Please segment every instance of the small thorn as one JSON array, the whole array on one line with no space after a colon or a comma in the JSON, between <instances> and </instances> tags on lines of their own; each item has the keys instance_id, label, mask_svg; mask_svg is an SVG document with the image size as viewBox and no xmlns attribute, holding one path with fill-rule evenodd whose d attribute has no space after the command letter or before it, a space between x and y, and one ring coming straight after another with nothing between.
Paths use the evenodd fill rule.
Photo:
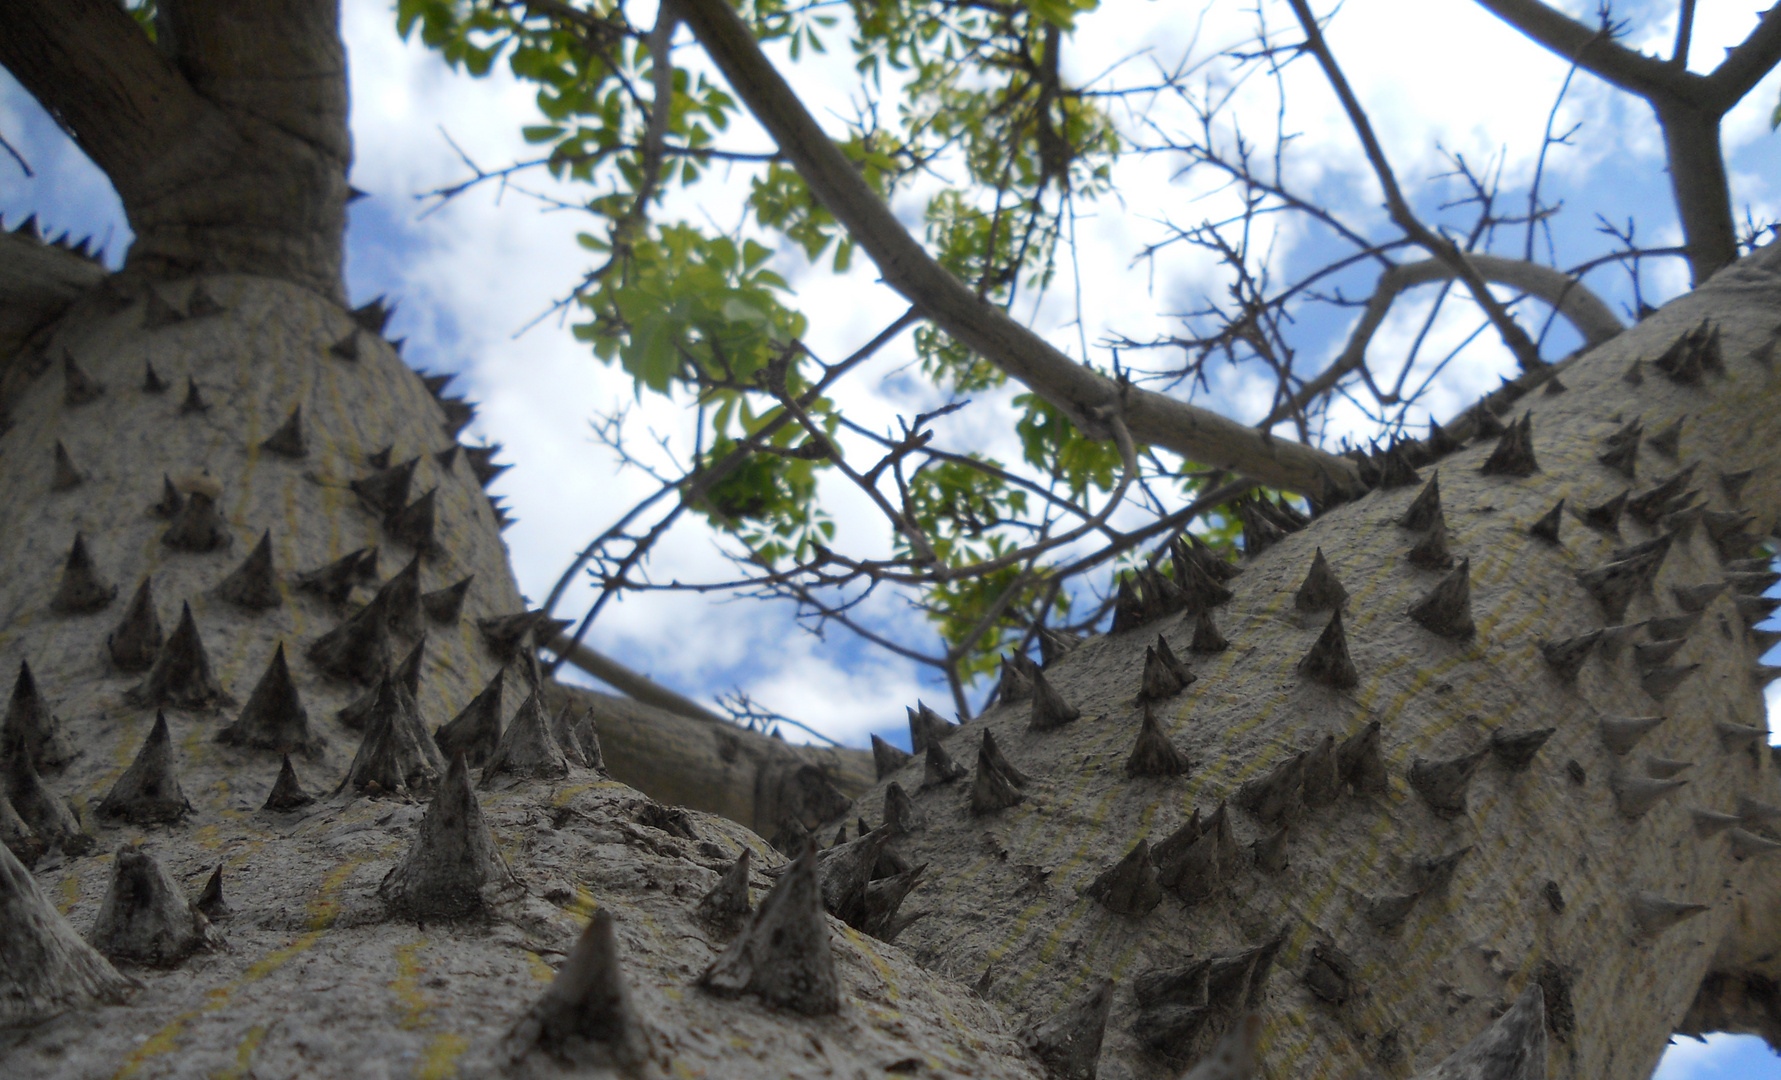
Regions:
<instances>
[{"instance_id":1,"label":"small thorn","mask_svg":"<svg viewBox=\"0 0 1781 1080\"><path fill-rule=\"evenodd\" d=\"M366 731L346 775L336 790L370 794L379 793L398 797L430 789L439 779L443 763L437 748L425 729L413 700L398 682L386 676L379 681L379 698L367 720Z\"/></svg>"},{"instance_id":2,"label":"small thorn","mask_svg":"<svg viewBox=\"0 0 1781 1080\"><path fill-rule=\"evenodd\" d=\"M1232 801L1238 806L1249 811L1264 824L1274 825L1290 823L1298 817L1302 809L1302 789L1305 762L1309 753L1301 751L1280 762L1264 774L1242 783Z\"/></svg>"},{"instance_id":3,"label":"small thorn","mask_svg":"<svg viewBox=\"0 0 1781 1080\"><path fill-rule=\"evenodd\" d=\"M1432 527L1441 517L1441 504L1439 486L1439 473L1435 472L1397 522L1399 526L1415 532L1423 532Z\"/></svg>"},{"instance_id":4,"label":"small thorn","mask_svg":"<svg viewBox=\"0 0 1781 1080\"><path fill-rule=\"evenodd\" d=\"M483 772L483 786L488 787L493 776L507 773L522 778L559 779L568 775L569 767L566 757L551 732L542 703L541 690L534 688L509 723Z\"/></svg>"},{"instance_id":5,"label":"small thorn","mask_svg":"<svg viewBox=\"0 0 1781 1080\"><path fill-rule=\"evenodd\" d=\"M1443 516L1437 511L1435 523L1406 556L1412 565L1425 570L1445 570L1453 567L1454 559L1447 541L1447 530Z\"/></svg>"},{"instance_id":6,"label":"small thorn","mask_svg":"<svg viewBox=\"0 0 1781 1080\"><path fill-rule=\"evenodd\" d=\"M85 480L85 476L74 464L63 443L59 439L54 445L53 469L50 489L54 492L63 492L78 486Z\"/></svg>"},{"instance_id":7,"label":"small thorn","mask_svg":"<svg viewBox=\"0 0 1781 1080\"><path fill-rule=\"evenodd\" d=\"M318 595L335 604L344 603L348 598L354 585L360 581L362 564L367 561L375 565L376 549L365 549L361 548L315 570L297 574L298 588Z\"/></svg>"},{"instance_id":8,"label":"small thorn","mask_svg":"<svg viewBox=\"0 0 1781 1080\"><path fill-rule=\"evenodd\" d=\"M366 332L379 335L383 334L394 309L393 305L385 305L385 295L380 295L363 305L350 311L350 315L354 323Z\"/></svg>"},{"instance_id":9,"label":"small thorn","mask_svg":"<svg viewBox=\"0 0 1781 1080\"><path fill-rule=\"evenodd\" d=\"M1542 642L1540 646L1544 659L1558 677L1566 683L1574 683L1589 654L1603 635L1601 629L1562 640Z\"/></svg>"},{"instance_id":10,"label":"small thorn","mask_svg":"<svg viewBox=\"0 0 1781 1080\"><path fill-rule=\"evenodd\" d=\"M1672 901L1650 892L1640 892L1633 897L1630 904L1633 921L1642 934L1653 936L1710 909L1708 905L1694 904Z\"/></svg>"},{"instance_id":11,"label":"small thorn","mask_svg":"<svg viewBox=\"0 0 1781 1080\"><path fill-rule=\"evenodd\" d=\"M883 805L884 826L894 835L907 835L921 828L923 823L912 799L897 781L893 781L886 788Z\"/></svg>"},{"instance_id":12,"label":"small thorn","mask_svg":"<svg viewBox=\"0 0 1781 1080\"><path fill-rule=\"evenodd\" d=\"M1781 843L1757 835L1740 828L1733 827L1728 834L1734 859L1741 861L1781 851Z\"/></svg>"},{"instance_id":13,"label":"small thorn","mask_svg":"<svg viewBox=\"0 0 1781 1080\"><path fill-rule=\"evenodd\" d=\"M1638 456L1643 431L1641 421L1634 419L1605 440L1608 449L1596 458L1600 463L1624 476L1629 481L1635 479Z\"/></svg>"},{"instance_id":14,"label":"small thorn","mask_svg":"<svg viewBox=\"0 0 1781 1080\"><path fill-rule=\"evenodd\" d=\"M187 297L187 319L194 319L217 315L227 311L221 304L211 297L201 281L194 284Z\"/></svg>"},{"instance_id":15,"label":"small thorn","mask_svg":"<svg viewBox=\"0 0 1781 1080\"><path fill-rule=\"evenodd\" d=\"M1619 813L1630 819L1638 819L1650 810L1658 801L1685 786L1687 781L1675 779L1660 780L1647 777L1617 775L1610 777L1610 785Z\"/></svg>"},{"instance_id":16,"label":"small thorn","mask_svg":"<svg viewBox=\"0 0 1781 1080\"><path fill-rule=\"evenodd\" d=\"M386 517L396 513L406 506L408 492L419 458L415 457L401 464L380 470L367 477L350 481L349 486L368 510L377 515Z\"/></svg>"},{"instance_id":17,"label":"small thorn","mask_svg":"<svg viewBox=\"0 0 1781 1080\"><path fill-rule=\"evenodd\" d=\"M1193 672L1175 656L1164 637L1159 634L1155 646L1147 647L1138 699L1144 702L1159 701L1173 696L1198 679Z\"/></svg>"},{"instance_id":18,"label":"small thorn","mask_svg":"<svg viewBox=\"0 0 1781 1080\"><path fill-rule=\"evenodd\" d=\"M696 913L702 920L721 929L724 933L733 933L752 912L749 889L750 849L744 846L730 869L720 876L718 883L701 899Z\"/></svg>"},{"instance_id":19,"label":"small thorn","mask_svg":"<svg viewBox=\"0 0 1781 1080\"><path fill-rule=\"evenodd\" d=\"M404 857L379 884L378 893L395 913L421 921L437 919L456 920L480 917L486 910L485 891L511 883L511 875L499 854L469 779L468 767L462 755L455 755L436 791L413 842Z\"/></svg>"},{"instance_id":20,"label":"small thorn","mask_svg":"<svg viewBox=\"0 0 1781 1080\"><path fill-rule=\"evenodd\" d=\"M1700 613L1725 590L1727 582L1715 582L1689 586L1676 586L1672 588L1672 593L1683 611L1689 613Z\"/></svg>"},{"instance_id":21,"label":"small thorn","mask_svg":"<svg viewBox=\"0 0 1781 1080\"><path fill-rule=\"evenodd\" d=\"M193 378L188 375L188 388L187 393L181 405L180 412L183 415L208 412L211 406L204 398L200 388Z\"/></svg>"},{"instance_id":22,"label":"small thorn","mask_svg":"<svg viewBox=\"0 0 1781 1080\"><path fill-rule=\"evenodd\" d=\"M1663 699L1676 689L1687 677L1702 666L1698 663L1682 665L1666 665L1652 668L1644 672L1641 677L1641 685L1647 694L1656 699Z\"/></svg>"},{"instance_id":23,"label":"small thorn","mask_svg":"<svg viewBox=\"0 0 1781 1080\"><path fill-rule=\"evenodd\" d=\"M380 591L369 604L311 643L306 654L313 663L325 673L338 680L373 685L388 669L390 661L389 619L386 609L386 594Z\"/></svg>"},{"instance_id":24,"label":"small thorn","mask_svg":"<svg viewBox=\"0 0 1781 1080\"><path fill-rule=\"evenodd\" d=\"M1644 378L1642 370L1642 360L1634 359L1622 377L1622 381L1631 385L1642 385Z\"/></svg>"},{"instance_id":25,"label":"small thorn","mask_svg":"<svg viewBox=\"0 0 1781 1080\"><path fill-rule=\"evenodd\" d=\"M1603 743L1611 753L1617 756L1624 756L1629 753L1652 731L1666 721L1667 717L1659 715L1646 717L1606 717L1599 721L1599 729Z\"/></svg>"},{"instance_id":26,"label":"small thorn","mask_svg":"<svg viewBox=\"0 0 1781 1080\"><path fill-rule=\"evenodd\" d=\"M1732 472L1720 471L1719 476L1722 488L1728 501L1734 505L1740 502L1744 487L1754 475L1755 469L1746 469Z\"/></svg>"},{"instance_id":27,"label":"small thorn","mask_svg":"<svg viewBox=\"0 0 1781 1080\"><path fill-rule=\"evenodd\" d=\"M1442 760L1415 759L1409 773L1410 785L1437 815L1446 818L1455 818L1465 813L1467 805L1467 790L1469 782L1490 751L1481 750L1459 757Z\"/></svg>"},{"instance_id":28,"label":"small thorn","mask_svg":"<svg viewBox=\"0 0 1781 1080\"><path fill-rule=\"evenodd\" d=\"M1577 516L1588 526L1601 532L1618 536L1621 516L1628 500L1629 492L1624 491L1599 505L1585 507Z\"/></svg>"},{"instance_id":29,"label":"small thorn","mask_svg":"<svg viewBox=\"0 0 1781 1080\"><path fill-rule=\"evenodd\" d=\"M202 889L193 906L213 923L220 920L229 918L233 913L224 899L222 874L223 864L218 863Z\"/></svg>"},{"instance_id":30,"label":"small thorn","mask_svg":"<svg viewBox=\"0 0 1781 1080\"><path fill-rule=\"evenodd\" d=\"M431 555L437 551L437 545L434 537L437 487L429 490L413 503L390 515L384 520L384 527L391 537L420 553Z\"/></svg>"},{"instance_id":31,"label":"small thorn","mask_svg":"<svg viewBox=\"0 0 1781 1080\"><path fill-rule=\"evenodd\" d=\"M162 394L168 389L168 385L159 375L151 362L145 362L144 380L141 388L144 393L156 395Z\"/></svg>"},{"instance_id":32,"label":"small thorn","mask_svg":"<svg viewBox=\"0 0 1781 1080\"><path fill-rule=\"evenodd\" d=\"M946 721L918 699L917 707L906 709L911 738L912 751L922 753L930 742L941 741L949 737L957 730L957 726Z\"/></svg>"},{"instance_id":33,"label":"small thorn","mask_svg":"<svg viewBox=\"0 0 1781 1080\"><path fill-rule=\"evenodd\" d=\"M184 498L170 478L164 474L164 482L160 501L150 506L149 512L155 516L163 518L173 518L179 515L184 506Z\"/></svg>"},{"instance_id":34,"label":"small thorn","mask_svg":"<svg viewBox=\"0 0 1781 1080\"><path fill-rule=\"evenodd\" d=\"M87 373L69 350L63 349L62 365L64 380L63 402L66 407L75 408L97 399L105 393L105 387Z\"/></svg>"},{"instance_id":35,"label":"small thorn","mask_svg":"<svg viewBox=\"0 0 1781 1080\"><path fill-rule=\"evenodd\" d=\"M1469 559L1462 559L1458 565L1438 583L1427 596L1409 609L1409 616L1430 631L1450 638L1465 639L1474 635L1475 629L1471 613L1469 578Z\"/></svg>"},{"instance_id":36,"label":"small thorn","mask_svg":"<svg viewBox=\"0 0 1781 1080\"><path fill-rule=\"evenodd\" d=\"M206 490L191 490L185 496L184 504L161 537L162 543L176 550L194 553L204 553L228 547L233 541L225 520L216 509L216 496Z\"/></svg>"},{"instance_id":37,"label":"small thorn","mask_svg":"<svg viewBox=\"0 0 1781 1080\"><path fill-rule=\"evenodd\" d=\"M426 617L434 623L453 625L459 620L466 595L475 575L469 575L450 587L421 595L421 605Z\"/></svg>"},{"instance_id":38,"label":"small thorn","mask_svg":"<svg viewBox=\"0 0 1781 1080\"><path fill-rule=\"evenodd\" d=\"M949 783L963 777L969 771L964 766L954 763L939 742L931 742L926 746L923 788L935 787Z\"/></svg>"},{"instance_id":39,"label":"small thorn","mask_svg":"<svg viewBox=\"0 0 1781 1080\"><path fill-rule=\"evenodd\" d=\"M1565 499L1561 499L1539 519L1528 527L1528 532L1535 537L1555 545L1559 543L1559 533Z\"/></svg>"},{"instance_id":40,"label":"small thorn","mask_svg":"<svg viewBox=\"0 0 1781 1080\"><path fill-rule=\"evenodd\" d=\"M307 456L307 446L301 418L301 404L295 406L284 423L268 438L259 445L267 451L291 459L301 459Z\"/></svg>"},{"instance_id":41,"label":"small thorn","mask_svg":"<svg viewBox=\"0 0 1781 1080\"><path fill-rule=\"evenodd\" d=\"M1046 1067L1053 1077L1092 1078L1095 1074L1107 1022L1114 998L1114 981L1104 978L1053 1017L1023 1032L1021 1041Z\"/></svg>"},{"instance_id":42,"label":"small thorn","mask_svg":"<svg viewBox=\"0 0 1781 1080\"><path fill-rule=\"evenodd\" d=\"M1201 611L1196 618L1194 633L1188 649L1193 652L1208 653L1220 652L1229 648L1229 643L1218 630L1210 611Z\"/></svg>"},{"instance_id":43,"label":"small thorn","mask_svg":"<svg viewBox=\"0 0 1781 1080\"><path fill-rule=\"evenodd\" d=\"M1628 637L1642 626L1654 640L1672 640L1686 637L1700 621L1701 612L1672 616L1655 617L1642 624L1635 624L1625 628ZM1617 630L1623 628L1604 628L1604 643L1608 630Z\"/></svg>"},{"instance_id":44,"label":"small thorn","mask_svg":"<svg viewBox=\"0 0 1781 1080\"><path fill-rule=\"evenodd\" d=\"M287 811L297 809L314 802L314 797L303 789L297 777L289 753L283 755L280 772L262 808L275 811Z\"/></svg>"},{"instance_id":45,"label":"small thorn","mask_svg":"<svg viewBox=\"0 0 1781 1080\"><path fill-rule=\"evenodd\" d=\"M1720 720L1715 722L1714 727L1724 749L1729 752L1739 749L1750 749L1767 743L1769 733L1765 727L1761 727L1739 724L1729 721Z\"/></svg>"},{"instance_id":46,"label":"small thorn","mask_svg":"<svg viewBox=\"0 0 1781 1080\"><path fill-rule=\"evenodd\" d=\"M184 321L185 317L165 301L158 290L152 286L145 287L146 299L142 329L155 330Z\"/></svg>"},{"instance_id":47,"label":"small thorn","mask_svg":"<svg viewBox=\"0 0 1781 1080\"><path fill-rule=\"evenodd\" d=\"M1626 511L1647 526L1655 525L1675 499L1683 494L1692 478L1697 466L1692 464L1661 481L1645 491L1631 497L1626 504Z\"/></svg>"}]
</instances>

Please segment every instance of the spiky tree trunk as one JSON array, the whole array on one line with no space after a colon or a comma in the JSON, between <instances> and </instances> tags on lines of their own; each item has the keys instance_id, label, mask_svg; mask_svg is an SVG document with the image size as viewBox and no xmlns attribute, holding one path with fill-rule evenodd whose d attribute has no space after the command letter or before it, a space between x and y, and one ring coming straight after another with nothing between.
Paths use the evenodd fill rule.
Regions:
<instances>
[{"instance_id":1,"label":"spiky tree trunk","mask_svg":"<svg viewBox=\"0 0 1781 1080\"><path fill-rule=\"evenodd\" d=\"M1749 1031L1781 1048L1781 790L1764 720L1762 655L1777 637L1751 628L1774 608L1768 559L1750 558L1781 512L1781 247L1769 246L1570 366L1504 414L1505 434L1417 460L1422 477L1333 509L1246 562L1224 591L1177 565L1201 609L1086 642L1032 678L1056 693L1033 693L1011 672L1012 696L943 744L954 761L978 760L973 776L926 788L920 760L894 775L924 822L898 850L930 870L918 902L937 911L900 939L918 957L1035 1020L1065 1009L1115 979L1100 1076L1173 1077L1247 1008L1263 1004L1266 1075L1351 1077L1417 1074L1481 1031L1529 985L1542 988L1552 1076L1643 1080L1673 1032ZM1228 649L1194 651L1202 617L1212 620ZM1025 788L978 751L990 738ZM1166 669L1165 652L1187 664L1194 681Z\"/></svg>"},{"instance_id":2,"label":"spiky tree trunk","mask_svg":"<svg viewBox=\"0 0 1781 1080\"><path fill-rule=\"evenodd\" d=\"M1374 491L1253 558L1224 601L1207 565L1181 574L1230 647L1217 653L1199 612L1086 643L1038 676L1010 676L1010 703L946 738L861 803L880 829L825 858L792 865L729 821L666 809L562 755L592 748L532 701L524 640L506 668L506 731L483 747L474 714L456 733L506 768L481 777L428 751L427 734L462 712L503 668L508 644L477 622L520 610L492 514L433 397L367 322L338 304L339 211L345 196L344 84L332 4L171 4L159 53L108 0L13 4L0 28L0 57L113 176L141 240L125 274L105 284L63 262L38 294L77 299L6 362L0 658L31 665L10 706L0 832L37 862L33 876L0 859L0 1070L8 1075L440 1075L501 1060L711 1076L868 1075L932 1067L984 1076L1169 1077L1202 1058L1208 1075L1238 1076L1258 1030L1268 1075L1408 1076L1486 1031L1469 1075L1643 1077L1672 1029L1775 1031L1778 785L1763 737L1752 618L1762 571L1730 565L1781 513L1781 424L1772 367L1781 288L1774 252L1757 255L1562 372L1564 391L1526 399L1533 423L1439 459L1442 510L1398 526L1419 488ZM376 545L377 570L355 560L332 600L297 577ZM1332 579L1296 598L1319 547ZM739 801L766 828L782 804ZM461 610L437 592L474 575ZM1691 464L1675 491L1638 498Z\"/></svg>"}]
</instances>

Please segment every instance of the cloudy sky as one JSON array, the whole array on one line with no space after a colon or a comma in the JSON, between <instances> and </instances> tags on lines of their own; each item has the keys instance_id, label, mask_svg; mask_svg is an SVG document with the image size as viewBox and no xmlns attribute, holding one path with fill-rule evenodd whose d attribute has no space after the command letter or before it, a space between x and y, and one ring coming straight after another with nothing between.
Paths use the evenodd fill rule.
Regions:
<instances>
[{"instance_id":1,"label":"cloudy sky","mask_svg":"<svg viewBox=\"0 0 1781 1080\"><path fill-rule=\"evenodd\" d=\"M525 191L578 197L535 174L509 189L481 188L430 213L420 195L467 174L446 136L487 168L529 156L518 130L536 117L530 92L498 71L484 81L453 74L417 43L399 41L385 0L345 0L344 29L351 59L356 186L372 196L354 205L349 237L349 288L356 301L384 292L401 301L390 333L409 338L405 356L421 368L460 373L456 389L481 403L470 437L502 443L514 467L495 484L519 521L506 534L523 591L542 600L572 553L652 487L591 437L590 417L628 407L634 445L688 433L680 404L636 397L626 376L602 366L554 320L532 325L589 265L573 236L588 219L546 209ZM1457 190L1435 178L1450 167L1444 151L1501 174L1504 191L1523 200L1566 69L1467 0L1348 0L1328 34L1401 179L1426 215ZM589 644L672 687L705 700L735 688L846 743L863 744L872 730L904 740L902 703L946 700L945 689L918 666L834 632L822 640L798 630L783 607L657 592L613 606L592 629ZM1180 159L1154 154L1121 165L1118 196L1081 209L1073 258L1045 302L1017 311L1070 355L1108 359L1102 343L1113 333L1139 339L1179 331L1175 315L1223 292L1212 262L1176 247L1150 265L1132 261L1141 246L1231 206L1203 177L1179 177ZM1645 106L1579 74L1556 111L1555 129L1577 131L1545 159L1545 202L1565 206L1552 231L1559 266L1606 251L1596 219L1636 220L1642 245L1677 243L1658 131ZM1074 78L1127 86L1241 40L1253 29L1243 5L1110 0L1084 23L1065 65ZM129 235L106 182L0 72L0 133L30 161L34 179L0 157L0 211L9 223L32 211L51 228L99 237L117 257ZM1287 128L1296 134L1285 175L1374 236L1383 236L1380 196L1320 75L1306 62L1286 72ZM809 346L825 359L847 355L904 310L863 259L841 280L782 250L777 261L812 319ZM1723 125L1736 206L1757 221L1781 218L1781 140L1767 128L1781 85L1772 74ZM943 400L907 368L913 351L906 335L837 391L850 416L881 429ZM1673 1055L1662 1079L1777 1076L1775 1058L1741 1040L1720 1039ZM1007 393L985 395L939 430L948 443L1016 461ZM844 38L835 34L829 58L797 66L794 82L833 131L856 100ZM712 579L730 569L712 535L690 525L671 533L648 568L656 581ZM1486 337L1434 387L1427 407L1443 418L1477 397L1512 361ZM1753 26L1752 4L1702 0L1689 66L1704 72ZM1285 219L1271 225L1275 273L1303 270L1338 249L1319 231ZM1251 422L1265 412L1270 385L1235 371L1212 381L1205 403ZM1627 44L1668 54L1675 4L1629 2L1614 10L1632 22ZM853 493L827 492L846 546L882 549L884 532ZM918 648L934 641L903 600L887 595L865 611L876 627ZM1294 345L1313 368L1339 351L1346 317L1308 316ZM735 222L738 176L670 209L695 221ZM1275 88L1257 79L1238 91L1233 112L1258 136L1272 129ZM1403 304L1376 338L1371 356L1401 356L1420 328L1422 311ZM1177 105L1159 99L1147 113L1115 116L1142 138L1190 122ZM1659 304L1687 286L1680 262L1657 262L1645 270L1646 299ZM1616 308L1631 302L1625 275L1609 268L1588 279ZM1475 328L1464 311L1432 329L1434 357ZM931 186L914 185L894 208L914 224ZM732 148L767 149L766 137L745 123L726 139ZM1366 433L1359 410L1339 407L1331 433ZM572 593L558 614L579 614L584 588ZM1547 348L1556 357L1574 340L1558 333ZM680 63L700 63L683 32ZM1569 0L1559 5L1585 15L1595 4ZM1519 254L1518 232L1496 250ZM632 21L654 19L641 0Z\"/></svg>"}]
</instances>

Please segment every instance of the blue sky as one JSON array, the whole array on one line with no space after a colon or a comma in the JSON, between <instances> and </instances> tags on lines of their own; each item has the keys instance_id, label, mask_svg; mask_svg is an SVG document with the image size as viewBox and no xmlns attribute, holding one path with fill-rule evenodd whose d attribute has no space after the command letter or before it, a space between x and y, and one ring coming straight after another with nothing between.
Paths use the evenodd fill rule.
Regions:
<instances>
[{"instance_id":1,"label":"blue sky","mask_svg":"<svg viewBox=\"0 0 1781 1080\"><path fill-rule=\"evenodd\" d=\"M343 22L352 64L357 186L371 195L353 207L348 239L348 286L356 301L384 292L400 301L390 334L409 338L405 354L417 367L462 373L457 388L483 405L470 437L503 442L515 467L496 483L519 522L506 533L523 592L541 599L574 549L614 518L646 487L589 436L590 415L628 405L637 437L685 435L685 417L674 403L635 399L627 378L601 367L556 321L519 333L587 268L572 235L586 224L514 190L481 189L426 216L418 195L464 175L445 133L486 167L526 153L517 131L535 115L528 92L500 74L479 83L450 73L419 45L399 42L387 4L346 0ZM1441 148L1502 170L1507 190L1524 192L1565 67L1463 0L1350 0L1329 35L1419 211L1432 217L1453 193ZM707 699L734 688L856 746L873 730L906 743L901 707L921 696L938 707L947 693L918 667L836 632L821 640L797 631L782 608L680 594L653 594L616 604L594 629L590 644L684 692ZM1035 326L1074 356L1112 331L1139 337L1174 329L1171 314L1222 288L1211 264L1183 255L1150 271L1130 261L1166 218L1188 224L1220 205L1208 187L1174 177L1176 163L1151 158L1122 167L1119 197L1094 206L1078 227L1080 278L1030 314ZM1558 111L1560 127L1581 124L1571 146L1556 148L1547 159L1546 201L1564 204L1553 231L1558 265L1604 251L1596 220L1636 218L1646 244L1677 240L1656 127L1644 105L1579 75ZM109 186L22 92L0 72L0 133L29 160L34 179L0 157L0 210L9 224L32 211L50 228L97 236L118 256L128 234ZM1379 197L1325 88L1307 64L1289 76L1295 181L1361 225L1379 225ZM903 310L865 265L837 281L786 250L778 260L813 319L810 342L819 355L844 355ZM1084 20L1080 52L1068 58L1085 74L1136 54L1120 77L1139 78L1145 61L1179 56L1193 27L1148 0L1116 0ZM1759 219L1781 218L1781 140L1767 132L1781 81L1772 75L1724 125L1735 203ZM939 401L935 391L909 375L906 336L839 393L850 413L881 427ZM1781 1061L1750 1039L1717 1038L1672 1052L1660 1080L1781 1078ZM1438 386L1429 403L1437 417L1458 411L1511 366L1503 350L1484 341ZM986 395L942 430L943 437L1013 461L1007 395ZM707 579L728 569L710 535L686 528L669 537L651 568L658 578ZM1749 5L1702 0L1691 66L1702 71L1752 24ZM831 56L792 74L823 116L847 113L850 68L840 37ZM1288 223L1276 234L1278 273L1309 267L1335 249L1325 235ZM1240 373L1216 381L1206 403L1251 421L1266 409L1267 386ZM1629 43L1655 50L1673 37L1673 4L1617 4L1635 28ZM1307 358L1336 354L1349 317L1326 312L1302 320L1297 347ZM875 626L916 645L932 645L918 614L889 596L867 610ZM865 548L884 541L857 495L832 492L844 539ZM1395 313L1375 340L1373 355L1401 353L1420 325L1413 304ZM1687 286L1680 264L1651 267L1647 297L1659 303ZM1243 31L1221 5L1200 26L1202 48ZM672 203L674 212L733 220L722 184L702 204ZM1588 279L1613 304L1630 302L1624 276L1609 269ZM1272 114L1267 95L1256 91L1237 103L1259 125ZM1436 325L1435 341L1456 341L1470 326L1457 318ZM1085 297L1085 332L1078 334L1068 297L1079 284ZM1335 431L1365 433L1358 413L1337 409ZM918 186L896 208L917 221L925 191ZM766 138L742 124L734 142L759 149ZM543 177L527 177L526 188L563 195ZM1434 41L1466 41L1467 49L1428 47Z\"/></svg>"}]
</instances>

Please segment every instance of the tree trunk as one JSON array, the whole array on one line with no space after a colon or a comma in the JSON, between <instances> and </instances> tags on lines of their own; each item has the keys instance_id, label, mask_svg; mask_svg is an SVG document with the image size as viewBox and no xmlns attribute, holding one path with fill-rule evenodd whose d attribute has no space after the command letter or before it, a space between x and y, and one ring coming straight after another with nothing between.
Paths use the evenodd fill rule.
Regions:
<instances>
[{"instance_id":1,"label":"tree trunk","mask_svg":"<svg viewBox=\"0 0 1781 1080\"><path fill-rule=\"evenodd\" d=\"M1268 1076L1404 1076L1425 1070L1487 1026L1531 982L1544 989L1552 1076L1644 1080L1673 1032L1724 1030L1762 1034L1781 1047L1780 786L1768 747L1759 659L1772 640L1750 630L1770 576L1727 573L1781 515L1781 387L1774 355L1781 329L1781 246L1771 245L1561 371L1563 392L1525 397L1506 422L1530 411L1536 471L1524 477L1480 472L1497 443L1487 439L1433 463L1455 566L1469 565L1471 637L1442 636L1411 617L1448 571L1417 568L1406 556L1424 534L1398 525L1421 486L1376 492L1330 512L1250 561L1213 617L1230 650L1192 653L1193 616L1088 641L1044 674L1082 718L1055 730L1032 730L1032 703L998 706L949 740L953 759L971 761L982 727L1028 783L1017 806L973 816L973 778L918 792L920 762L891 778L910 791L925 825L900 848L908 862L930 864L929 884L911 900L936 911L900 939L921 960L1035 1020L1063 1008L1104 977L1117 980L1100 1077L1174 1077L1260 992ZM1214 872L1174 864L1185 885L1142 914L1110 910L1088 888L1142 840L1155 848L1197 811L1204 817L1228 800L1237 865ZM1161 634L1199 678L1153 708L1167 737L1193 764L1186 776L1131 778L1145 651ZM1348 593L1342 612L1357 685L1333 690L1299 667L1332 615L1294 604L1318 550ZM1653 582L1635 592L1624 615L1607 611L1578 578L1623 547L1674 536ZM1151 976L1263 947L1272 977L1199 986L1204 1013L1179 1014ZM1629 491L1637 497L1686 466L1700 510L1646 522L1628 510L1613 531L1588 527L1574 515ZM1315 762L1374 721L1380 725L1386 785L1372 793L1331 793ZM1707 319L1724 368L1669 378L1652 362ZM1598 642L1567 682L1541 647L1607 626L1634 628L1610 657ZM1612 435L1641 420L1645 439L1620 469L1603 462ZM1454 794L1431 766L1479 755L1476 774ZM1685 627L1650 624L1704 604L1684 587L1729 582ZM1519 769L1506 738L1546 729L1553 733ZM1528 532L1562 498L1566 506L1556 544ZM1663 903L1703 905L1685 921L1666 927ZM1254 804L1268 778L1281 782L1274 802ZM1664 659L1655 637L1687 639ZM1661 716L1654 729L1614 719ZM1658 437L1680 422L1679 444Z\"/></svg>"}]
</instances>

